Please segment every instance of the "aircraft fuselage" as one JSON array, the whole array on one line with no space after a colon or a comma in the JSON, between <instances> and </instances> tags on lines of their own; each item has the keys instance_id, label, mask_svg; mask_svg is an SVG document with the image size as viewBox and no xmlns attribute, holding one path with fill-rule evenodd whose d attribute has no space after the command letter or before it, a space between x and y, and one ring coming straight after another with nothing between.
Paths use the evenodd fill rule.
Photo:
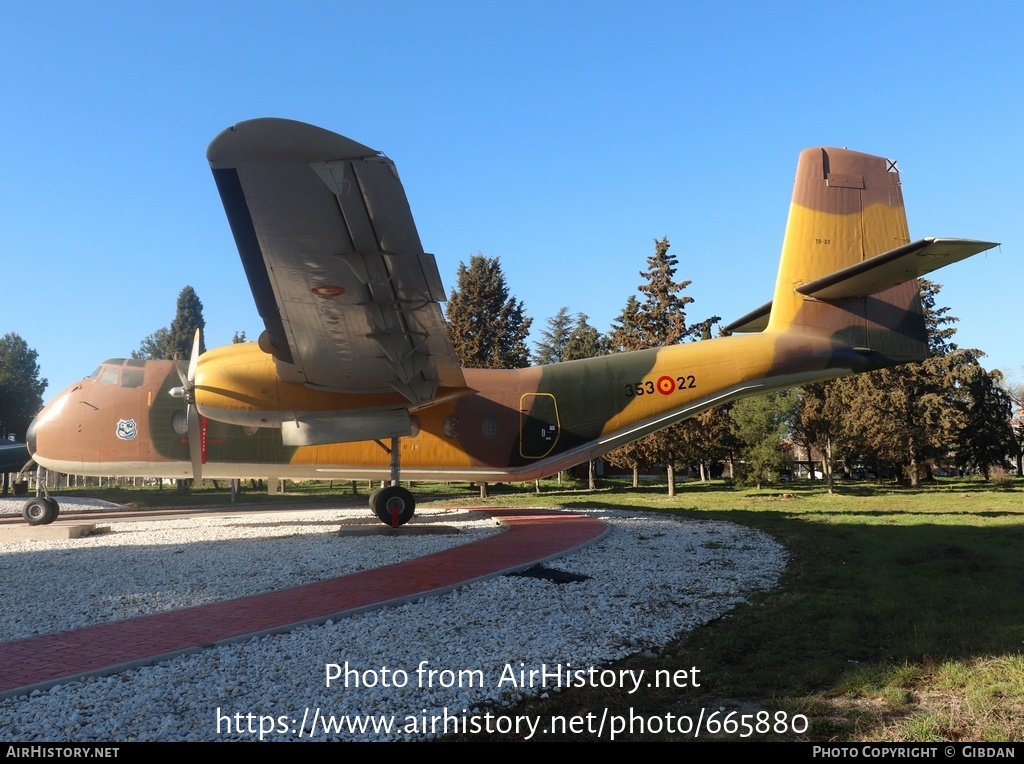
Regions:
<instances>
[{"instance_id":1,"label":"aircraft fuselage","mask_svg":"<svg viewBox=\"0 0 1024 764\"><path fill-rule=\"evenodd\" d=\"M866 367L867 359L825 338L808 335L760 333L517 370L463 370L469 391L459 391L447 400L410 412L412 434L400 439L402 477L415 480L430 479L493 481L542 477L594 457L645 434L740 396L839 376ZM252 342L214 350L200 358L195 394L204 417L205 478L388 478L391 458L374 440L307 446L284 445L279 414L293 410L332 412L394 405L390 397L320 391L279 382L271 359ZM172 361L112 360L50 402L32 425L29 442L36 461L49 469L72 474L191 477L184 401L169 394L179 381Z\"/></svg>"}]
</instances>

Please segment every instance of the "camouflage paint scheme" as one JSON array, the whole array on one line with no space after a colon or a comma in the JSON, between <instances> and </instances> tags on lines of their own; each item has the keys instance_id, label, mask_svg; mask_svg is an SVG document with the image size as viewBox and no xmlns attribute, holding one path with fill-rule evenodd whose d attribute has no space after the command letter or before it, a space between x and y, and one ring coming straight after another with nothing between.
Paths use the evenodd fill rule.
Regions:
<instances>
[{"instance_id":1,"label":"camouflage paint scheme","mask_svg":"<svg viewBox=\"0 0 1024 764\"><path fill-rule=\"evenodd\" d=\"M391 459L380 442L399 435L401 478L491 481L539 478L576 464L724 402L769 391L924 359L927 343L915 277L995 245L963 240L910 241L898 171L890 160L843 149L813 148L801 153L773 302L732 326L760 331L662 348L511 371L456 369L448 336L438 337L436 304L444 295L430 270L433 257L423 254L393 165L371 149L318 128L280 120L257 120L231 128L211 144L210 157L254 295L268 329L258 342L211 349L198 360L196 402L204 417L204 478L389 478ZM28 442L37 462L52 470L77 474L190 477L189 444L181 426L185 404L167 393L179 382L172 361L113 361L51 401L32 425ZM290 221L322 203L316 223L332 208L342 222L315 241ZM305 203L272 204L283 183L309 194ZM418 266L412 276L392 277L389 294L375 271L394 273L413 257ZM257 129L260 148L224 150L225 143ZM273 154L273 173L263 178L245 162ZM144 381L128 388L117 377L131 368L142 368ZM396 254L384 227L395 226L407 251ZM357 220L349 192L364 195ZM371 183L361 161L377 162ZM284 235L278 212L295 231ZM402 278L419 299L402 292ZM360 367L358 352L370 359Z\"/></svg>"}]
</instances>

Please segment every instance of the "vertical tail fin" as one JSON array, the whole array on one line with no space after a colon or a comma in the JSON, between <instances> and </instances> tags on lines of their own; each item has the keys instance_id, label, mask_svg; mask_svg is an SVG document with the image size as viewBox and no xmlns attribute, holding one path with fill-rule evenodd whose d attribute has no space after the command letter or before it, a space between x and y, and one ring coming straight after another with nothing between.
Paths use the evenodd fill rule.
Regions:
<instances>
[{"instance_id":1,"label":"vertical tail fin","mask_svg":"<svg viewBox=\"0 0 1024 764\"><path fill-rule=\"evenodd\" d=\"M927 338L915 279L870 295L834 299L809 296L796 291L802 286L910 243L899 175L894 161L845 149L815 148L801 152L768 327L769 331L828 334L841 343L877 357L884 364L923 359L927 354Z\"/></svg>"}]
</instances>

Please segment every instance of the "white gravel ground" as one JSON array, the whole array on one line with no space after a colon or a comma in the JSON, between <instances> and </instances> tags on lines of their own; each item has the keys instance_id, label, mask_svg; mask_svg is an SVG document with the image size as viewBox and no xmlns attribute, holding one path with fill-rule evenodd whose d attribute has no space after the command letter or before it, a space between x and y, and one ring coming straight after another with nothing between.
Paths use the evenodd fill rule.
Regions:
<instances>
[{"instance_id":1,"label":"white gravel ground","mask_svg":"<svg viewBox=\"0 0 1024 764\"><path fill-rule=\"evenodd\" d=\"M753 590L774 586L786 562L785 549L766 535L725 522L684 521L638 513L594 511L614 529L603 541L548 565L590 579L566 584L521 577L501 577L419 602L177 658L155 666L75 683L0 702L0 741L86 741L266 739L417 739L443 729L429 718L449 716L449 731L457 723L485 726L493 708L545 690L540 682L520 687L520 671L584 670L575 681L600 681L602 664L670 642L679 634L723 615ZM434 519L424 509L416 517L459 523L469 530L459 536L336 538L339 512L309 512L226 518L116 524L109 535L73 541L0 545L0 573L4 582L2 636L4 640L289 586L422 555L493 532L493 523L459 511ZM327 665L345 663L373 687L326 683ZM360 721L393 726L390 732L349 730Z\"/></svg>"},{"instance_id":2,"label":"white gravel ground","mask_svg":"<svg viewBox=\"0 0 1024 764\"><path fill-rule=\"evenodd\" d=\"M413 544L385 537L333 537L342 521L371 522L368 509L277 513L226 517L206 517L148 522L100 522L113 528L111 533L70 540L0 544L0 580L15 581L20 571L27 573L26 585L4 588L0 641L6 641L296 586L398 562L483 538L501 530L492 519L462 511L419 510L413 523L448 523L460 528L458 536L435 535L415 538ZM46 604L40 608L38 584L45 580Z\"/></svg>"}]
</instances>

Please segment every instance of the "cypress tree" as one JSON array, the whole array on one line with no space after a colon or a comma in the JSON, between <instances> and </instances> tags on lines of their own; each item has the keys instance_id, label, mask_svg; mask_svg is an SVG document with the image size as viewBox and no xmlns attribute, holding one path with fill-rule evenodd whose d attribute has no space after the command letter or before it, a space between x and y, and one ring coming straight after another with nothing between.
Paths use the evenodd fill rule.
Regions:
<instances>
[{"instance_id":1,"label":"cypress tree","mask_svg":"<svg viewBox=\"0 0 1024 764\"><path fill-rule=\"evenodd\" d=\"M185 286L180 293L177 302L176 314L170 326L167 342L167 347L172 357L176 351L181 359L188 359L191 355L195 333L197 329L201 330L200 339L200 354L205 352L205 340L202 335L205 328L205 321L203 317L203 306L192 286Z\"/></svg>"},{"instance_id":2,"label":"cypress tree","mask_svg":"<svg viewBox=\"0 0 1024 764\"><path fill-rule=\"evenodd\" d=\"M185 286L180 293L177 302L176 313L170 327L162 327L142 340L139 348L131 353L132 357L138 359L153 359L164 360L173 358L176 352L180 360L189 360L191 353L196 329L200 329L200 353L205 352L205 321L202 314L203 306L192 286Z\"/></svg>"}]
</instances>

